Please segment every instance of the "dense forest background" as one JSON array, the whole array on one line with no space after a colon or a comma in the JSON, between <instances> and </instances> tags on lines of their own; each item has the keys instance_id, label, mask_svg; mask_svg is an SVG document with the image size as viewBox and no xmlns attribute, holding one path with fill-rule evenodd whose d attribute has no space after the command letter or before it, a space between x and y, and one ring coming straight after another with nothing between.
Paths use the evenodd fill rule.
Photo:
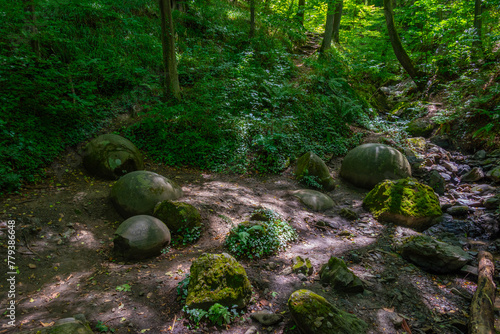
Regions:
<instances>
[{"instance_id":1,"label":"dense forest background","mask_svg":"<svg viewBox=\"0 0 500 334\"><path fill-rule=\"evenodd\" d=\"M344 154L361 140L360 128L390 132L391 126L377 115L396 115L389 118L403 127L407 122L426 113L428 101L439 102L441 108L432 116L440 133L468 143L467 149L497 147L500 128L500 2L496 0L480 1L388 1L393 7L395 27L403 47L415 67L420 85L415 85L395 55L388 32L383 1L264 0L256 1L194 0L174 3L173 17L180 98L163 98L164 63L162 52L160 8L157 0L131 0L120 2L109 0L36 0L12 1L0 0L0 192L15 191L24 183L36 181L44 176L44 168L65 148L86 140L120 114L131 115L135 120L119 131L155 160L168 165L189 166L223 172L250 173L278 173L300 154L310 150L325 158ZM323 42L324 25L331 26L334 20L339 30L333 34L333 44ZM387 100L383 92L397 85L396 100ZM342 16L334 16L340 5ZM315 52L323 41L321 52Z\"/></svg>"}]
</instances>

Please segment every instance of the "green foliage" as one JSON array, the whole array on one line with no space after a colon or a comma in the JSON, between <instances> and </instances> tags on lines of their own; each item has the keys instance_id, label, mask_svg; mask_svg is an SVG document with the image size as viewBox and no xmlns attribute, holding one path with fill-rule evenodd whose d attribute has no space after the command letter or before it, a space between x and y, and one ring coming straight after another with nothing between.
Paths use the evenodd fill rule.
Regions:
<instances>
[{"instance_id":1,"label":"green foliage","mask_svg":"<svg viewBox=\"0 0 500 334\"><path fill-rule=\"evenodd\" d=\"M179 296L181 303L181 304L185 304L188 293L188 287L190 280L190 274L186 274L184 279L180 282L177 285L177 295Z\"/></svg>"},{"instance_id":2,"label":"green foliage","mask_svg":"<svg viewBox=\"0 0 500 334\"><path fill-rule=\"evenodd\" d=\"M181 246L186 246L186 245L195 243L201 236L201 232L202 228L201 226L196 226L194 227L184 227L177 230L173 236L172 241L172 245L175 246L173 247L183 245Z\"/></svg>"},{"instance_id":3,"label":"green foliage","mask_svg":"<svg viewBox=\"0 0 500 334\"><path fill-rule=\"evenodd\" d=\"M305 185L313 188L322 189L323 187L318 181L320 180L318 176L308 174L308 170L306 169L304 172L304 174L300 180L301 183L305 184Z\"/></svg>"},{"instance_id":4,"label":"green foliage","mask_svg":"<svg viewBox=\"0 0 500 334\"><path fill-rule=\"evenodd\" d=\"M200 309L190 309L186 306L182 309L187 315L190 320L197 326L198 326L201 321L206 320L210 321L213 324L218 326L227 325L229 324L239 315L235 304L232 309L231 309L218 303L216 303L210 307L208 311Z\"/></svg>"},{"instance_id":5,"label":"green foliage","mask_svg":"<svg viewBox=\"0 0 500 334\"><path fill-rule=\"evenodd\" d=\"M115 332L115 329L110 328L103 323L102 321L98 321L95 327L96 330L101 333L107 333L108 331L112 333Z\"/></svg>"},{"instance_id":6,"label":"green foliage","mask_svg":"<svg viewBox=\"0 0 500 334\"><path fill-rule=\"evenodd\" d=\"M253 215L259 214L264 217L264 221L254 222L246 222L239 224L231 230L225 241L225 245L227 249L238 257L250 258L251 259L264 257L279 251L285 249L289 243L297 239L297 234L294 228L289 225L281 216L271 210L263 209L258 209L254 211Z\"/></svg>"},{"instance_id":7,"label":"green foliage","mask_svg":"<svg viewBox=\"0 0 500 334\"><path fill-rule=\"evenodd\" d=\"M125 292L130 292L131 290L131 286L128 284L124 284L116 287L116 291Z\"/></svg>"}]
</instances>

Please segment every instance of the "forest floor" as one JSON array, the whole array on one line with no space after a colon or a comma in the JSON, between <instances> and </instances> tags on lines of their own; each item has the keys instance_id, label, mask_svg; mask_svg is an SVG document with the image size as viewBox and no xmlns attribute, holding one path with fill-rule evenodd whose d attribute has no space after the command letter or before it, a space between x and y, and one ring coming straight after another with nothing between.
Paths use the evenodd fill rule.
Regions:
<instances>
[{"instance_id":1,"label":"forest floor","mask_svg":"<svg viewBox=\"0 0 500 334\"><path fill-rule=\"evenodd\" d=\"M394 245L398 236L412 234L411 230L381 224L362 208L362 200L368 191L352 186L338 177L341 158L331 160L328 165L339 186L329 194L337 204L333 208L321 213L310 211L289 192L303 188L293 177L293 165L281 175L266 176L217 174L188 168L170 168L146 159L145 168L174 180L183 188L184 196L181 200L192 204L200 210L204 225L201 239L193 245L170 249L158 257L137 262L121 262L113 257L113 233L123 220L114 209L109 199L110 188L114 182L94 178L83 168L79 151L84 144L70 148L47 169L47 177L37 184L24 187L21 192L0 198L0 221L16 220L16 248L15 264L20 272L16 275L16 328L6 328L7 318L2 319L0 333L15 333L21 330L51 325L59 319L83 313L96 333L113 329L115 333L225 333L242 334L255 325L260 333L299 333L287 309L287 300L293 291L304 288L317 292L347 311L357 315L370 325L369 333L409 333L401 327L403 322L408 325L412 333L465 333L470 302L476 286L474 276L470 274L438 275L430 274L407 262L399 255ZM283 215L298 232L300 238L285 251L270 257L254 261L242 260L255 292L245 313L230 326L217 328L203 323L196 329L186 318L177 294L177 285L189 271L191 262L204 252L223 253L225 237L233 226L248 219L252 211L259 206L271 209ZM317 271L332 255L343 258L351 270L363 280L367 290L361 294L339 294L321 285ZM283 315L283 321L274 326L264 327L250 320L250 314L258 310L267 310ZM309 257L314 267L314 275L301 278L288 270L295 256ZM350 221L338 215L341 208L350 208L359 214L359 219ZM0 295L6 296L7 285L5 279L0 284ZM5 232L1 237L5 244Z\"/></svg>"}]
</instances>

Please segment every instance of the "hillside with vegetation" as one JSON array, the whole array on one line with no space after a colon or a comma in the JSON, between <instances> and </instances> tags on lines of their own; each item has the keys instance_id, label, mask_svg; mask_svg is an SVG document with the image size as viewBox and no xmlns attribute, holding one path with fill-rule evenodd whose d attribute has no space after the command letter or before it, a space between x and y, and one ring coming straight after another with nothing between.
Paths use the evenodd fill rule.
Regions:
<instances>
[{"instance_id":1,"label":"hillside with vegetation","mask_svg":"<svg viewBox=\"0 0 500 334\"><path fill-rule=\"evenodd\" d=\"M14 332L52 325L58 319L84 312L94 332L186 333L197 332L252 333L260 332L299 333L300 322L289 306L291 293L303 287L327 296L329 302L370 324L368 333L383 333L386 325L400 333L450 333L466 333L471 316L468 309L477 281L466 274L441 275L423 270L401 257L401 239L415 234L399 227L383 224L362 205L367 192L348 182L339 169L346 154L363 143L382 143L405 155L415 178L431 186L445 215L429 235L464 249L471 256L486 248L498 259L500 205L492 200L500 198L496 173L500 160L500 4L499 0L478 1L287 0L241 1L211 0L171 1L171 12L163 0L46 0L0 1L0 247L7 250L7 221L15 220L18 252L18 322ZM200 210L202 224L193 229L172 231L172 242L156 258L132 262L115 255L113 235L125 216L115 211L109 195L114 183L95 176L82 163L88 141L109 132L132 141L144 158L144 168L180 183L186 202ZM239 310L224 307L204 310L185 308L191 263L201 254L229 252L243 264L253 288L249 306ZM348 295L333 293L333 287L320 280L319 267L329 261L330 255L339 256L362 280L365 290ZM299 183L298 159L311 151L325 164L335 180L331 192L308 169ZM333 202L325 212L298 202L304 187L319 190ZM281 317L275 325L258 324L252 332L252 314L266 309ZM311 258L314 275L288 271L298 256ZM252 234L269 232L272 236L249 247ZM481 178L466 180L463 176L479 167L485 170ZM266 213L265 223L254 223L256 209ZM446 211L461 205L468 207L456 215ZM0 283L2 296L8 286Z\"/></svg>"}]
</instances>

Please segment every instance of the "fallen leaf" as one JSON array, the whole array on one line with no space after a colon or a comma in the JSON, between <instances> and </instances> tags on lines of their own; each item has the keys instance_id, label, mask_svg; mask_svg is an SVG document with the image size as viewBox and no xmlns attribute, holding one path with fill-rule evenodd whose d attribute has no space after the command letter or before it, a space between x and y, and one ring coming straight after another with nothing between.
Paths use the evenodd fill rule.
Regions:
<instances>
[{"instance_id":1,"label":"fallen leaf","mask_svg":"<svg viewBox=\"0 0 500 334\"><path fill-rule=\"evenodd\" d=\"M44 327L49 327L55 324L53 323L55 322L45 323L41 321L40 320L40 324Z\"/></svg>"}]
</instances>

